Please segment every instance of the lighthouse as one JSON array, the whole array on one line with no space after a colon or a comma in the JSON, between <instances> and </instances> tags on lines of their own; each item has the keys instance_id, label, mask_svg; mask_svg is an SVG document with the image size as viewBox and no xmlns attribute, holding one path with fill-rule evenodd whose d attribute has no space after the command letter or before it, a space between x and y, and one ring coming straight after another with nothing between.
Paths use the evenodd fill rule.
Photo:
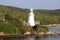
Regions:
<instances>
[{"instance_id":1,"label":"lighthouse","mask_svg":"<svg viewBox=\"0 0 60 40\"><path fill-rule=\"evenodd\" d=\"M33 9L30 9L30 13L28 19L28 24L31 26L35 26L34 16Z\"/></svg>"}]
</instances>

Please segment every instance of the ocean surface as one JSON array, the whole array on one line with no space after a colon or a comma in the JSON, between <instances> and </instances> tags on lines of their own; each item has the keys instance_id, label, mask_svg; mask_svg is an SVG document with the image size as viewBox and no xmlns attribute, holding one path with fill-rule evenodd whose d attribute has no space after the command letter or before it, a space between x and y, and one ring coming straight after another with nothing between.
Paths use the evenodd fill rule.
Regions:
<instances>
[{"instance_id":1,"label":"ocean surface","mask_svg":"<svg viewBox=\"0 0 60 40\"><path fill-rule=\"evenodd\" d=\"M60 40L60 35L56 35L54 36L50 35L48 36L42 36L38 37L32 36L34 37L28 37L16 38L0 38L0 40ZM48 27L49 31L54 32L59 32L60 34L60 27Z\"/></svg>"}]
</instances>

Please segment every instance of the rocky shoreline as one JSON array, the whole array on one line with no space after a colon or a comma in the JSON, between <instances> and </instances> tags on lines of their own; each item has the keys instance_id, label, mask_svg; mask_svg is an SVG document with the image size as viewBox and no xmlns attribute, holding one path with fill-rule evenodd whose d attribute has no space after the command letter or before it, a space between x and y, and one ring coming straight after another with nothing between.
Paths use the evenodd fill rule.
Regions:
<instances>
[{"instance_id":1,"label":"rocky shoreline","mask_svg":"<svg viewBox=\"0 0 60 40\"><path fill-rule=\"evenodd\" d=\"M43 25L43 26L54 27L59 27L60 25L60 24L50 24L48 25Z\"/></svg>"},{"instance_id":2,"label":"rocky shoreline","mask_svg":"<svg viewBox=\"0 0 60 40\"><path fill-rule=\"evenodd\" d=\"M0 34L0 37L6 38L9 37L14 37L12 38L16 37L14 38L21 37L27 37L38 36L47 36L52 35L50 36L54 35L58 35L59 34L54 32L50 32L42 33L44 32L36 33L32 33L34 34L26 32L25 34L17 34L19 35L13 34Z\"/></svg>"}]
</instances>

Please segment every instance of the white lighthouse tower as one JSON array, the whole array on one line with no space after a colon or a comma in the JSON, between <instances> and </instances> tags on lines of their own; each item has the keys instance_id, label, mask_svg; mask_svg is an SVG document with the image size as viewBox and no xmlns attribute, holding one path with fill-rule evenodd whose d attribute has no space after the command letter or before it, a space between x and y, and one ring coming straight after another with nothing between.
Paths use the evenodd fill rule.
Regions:
<instances>
[{"instance_id":1,"label":"white lighthouse tower","mask_svg":"<svg viewBox=\"0 0 60 40\"><path fill-rule=\"evenodd\" d=\"M34 16L33 9L30 9L30 14L29 15L28 22L30 26L35 26Z\"/></svg>"}]
</instances>

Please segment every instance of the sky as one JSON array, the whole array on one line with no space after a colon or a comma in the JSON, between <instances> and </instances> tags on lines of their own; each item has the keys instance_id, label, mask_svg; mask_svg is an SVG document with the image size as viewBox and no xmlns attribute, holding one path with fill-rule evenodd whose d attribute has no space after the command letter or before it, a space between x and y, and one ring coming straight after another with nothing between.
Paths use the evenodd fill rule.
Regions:
<instances>
[{"instance_id":1,"label":"sky","mask_svg":"<svg viewBox=\"0 0 60 40\"><path fill-rule=\"evenodd\" d=\"M22 8L26 8L31 9L29 8L38 9L60 9L60 0L0 0L0 5L12 6Z\"/></svg>"}]
</instances>

